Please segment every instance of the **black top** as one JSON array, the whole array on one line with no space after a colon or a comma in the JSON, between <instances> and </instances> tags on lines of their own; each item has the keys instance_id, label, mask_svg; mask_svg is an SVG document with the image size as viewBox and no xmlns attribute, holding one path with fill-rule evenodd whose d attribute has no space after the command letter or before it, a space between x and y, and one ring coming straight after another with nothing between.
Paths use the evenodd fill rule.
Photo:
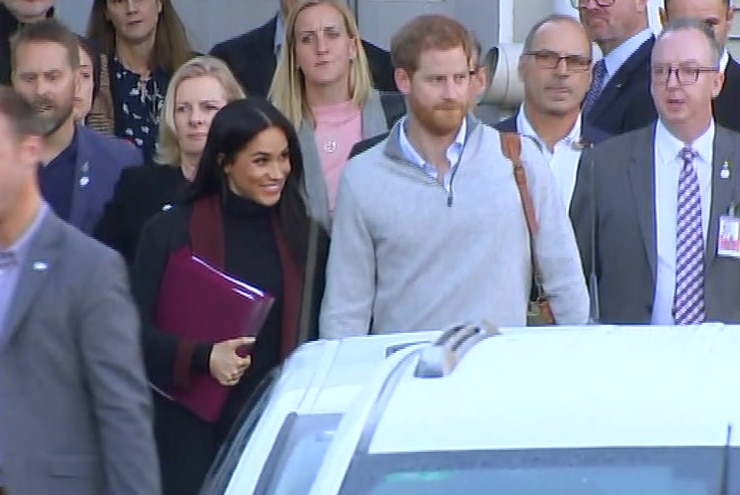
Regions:
<instances>
[{"instance_id":1,"label":"black top","mask_svg":"<svg viewBox=\"0 0 740 495\"><path fill-rule=\"evenodd\" d=\"M721 91L714 101L714 112L716 123L720 126L724 127L736 132L740 132L740 112L737 111L737 105L740 100L740 64L730 56L725 72L725 80Z\"/></svg>"},{"instance_id":2,"label":"black top","mask_svg":"<svg viewBox=\"0 0 740 495\"><path fill-rule=\"evenodd\" d=\"M271 221L271 209L235 195L229 192L224 203L225 273L270 292L276 299L272 308L252 350L252 363L237 386L232 389L216 428L227 432L249 395L271 368L278 364L280 355L283 291L283 273ZM161 331L153 326L160 286L170 253L190 244L189 225L192 205L184 205L156 215L142 232L139 252L132 270L132 291L142 315L144 353L149 379L160 388L171 389L174 379L174 362L180 338ZM201 343L196 348L191 365L191 373L209 373L210 343Z\"/></svg>"},{"instance_id":3,"label":"black top","mask_svg":"<svg viewBox=\"0 0 740 495\"><path fill-rule=\"evenodd\" d=\"M10 39L21 25L21 24L0 0L0 85L11 85L10 48ZM54 13L53 7L47 11L46 17L52 17Z\"/></svg>"},{"instance_id":4,"label":"black top","mask_svg":"<svg viewBox=\"0 0 740 495\"><path fill-rule=\"evenodd\" d=\"M65 221L69 221L75 184L77 157L77 134L75 130L72 140L69 145L47 164L38 167L38 177L40 190L45 200L56 214Z\"/></svg>"},{"instance_id":5,"label":"black top","mask_svg":"<svg viewBox=\"0 0 740 495\"><path fill-rule=\"evenodd\" d=\"M159 212L170 208L182 200L188 183L179 167L155 165L128 168L123 171L115 189L112 199L106 206L103 216L95 229L94 236L100 241L120 252L128 264L133 264L140 235L146 222Z\"/></svg>"}]
</instances>

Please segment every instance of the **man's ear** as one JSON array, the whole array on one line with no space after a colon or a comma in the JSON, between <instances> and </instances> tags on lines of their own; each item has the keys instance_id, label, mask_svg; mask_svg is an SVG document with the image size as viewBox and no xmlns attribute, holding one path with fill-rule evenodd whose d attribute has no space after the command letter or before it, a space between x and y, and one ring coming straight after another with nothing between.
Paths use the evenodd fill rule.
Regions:
<instances>
[{"instance_id":1,"label":"man's ear","mask_svg":"<svg viewBox=\"0 0 740 495\"><path fill-rule=\"evenodd\" d=\"M394 77L397 87L402 94L407 95L411 92L411 76L405 69L399 68L394 70Z\"/></svg>"},{"instance_id":2,"label":"man's ear","mask_svg":"<svg viewBox=\"0 0 740 495\"><path fill-rule=\"evenodd\" d=\"M668 20L668 15L664 7L659 7L659 18L661 25L661 26L665 26L667 24Z\"/></svg>"}]
</instances>

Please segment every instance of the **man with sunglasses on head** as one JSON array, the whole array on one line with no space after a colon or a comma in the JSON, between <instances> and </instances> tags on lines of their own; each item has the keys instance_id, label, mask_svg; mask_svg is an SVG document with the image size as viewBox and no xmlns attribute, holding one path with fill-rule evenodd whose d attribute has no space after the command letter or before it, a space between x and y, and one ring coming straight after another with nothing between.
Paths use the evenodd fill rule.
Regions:
<instances>
[{"instance_id":1,"label":"man with sunglasses on head","mask_svg":"<svg viewBox=\"0 0 740 495\"><path fill-rule=\"evenodd\" d=\"M567 15L553 14L537 22L527 35L518 68L519 76L524 84L525 101L514 116L498 123L494 127L501 132L517 132L532 138L538 145L553 170L566 210L569 206L575 182L578 163L582 149L605 140L609 135L597 128L582 123L580 105L591 84L592 48L583 26L575 19Z\"/></svg>"},{"instance_id":2,"label":"man with sunglasses on head","mask_svg":"<svg viewBox=\"0 0 740 495\"><path fill-rule=\"evenodd\" d=\"M601 323L622 324L690 325L713 321L740 323L740 250L734 241L720 236L719 232L737 232L740 222L736 205L740 203L740 174L732 165L740 162L740 135L715 124L712 112L712 101L722 89L723 75L719 70L721 48L705 23L696 19L679 19L669 22L654 44L650 69L651 89L659 117L652 125L611 139L585 152L582 157L571 212L583 262L587 274L593 269L597 284Z\"/></svg>"},{"instance_id":3,"label":"man with sunglasses on head","mask_svg":"<svg viewBox=\"0 0 740 495\"><path fill-rule=\"evenodd\" d=\"M580 18L590 39L599 46L605 57L593 66L593 81L583 103L583 113L585 121L612 134L616 135L648 125L656 118L655 108L650 96L648 67L655 39L648 25L648 0L571 0L573 7L579 10Z\"/></svg>"},{"instance_id":4,"label":"man with sunglasses on head","mask_svg":"<svg viewBox=\"0 0 740 495\"><path fill-rule=\"evenodd\" d=\"M734 7L731 0L664 0L665 7L660 10L661 21L665 23L673 19L688 17L697 18L704 22L713 30L715 37L722 48L719 70L724 73L725 78L722 90L714 101L714 114L717 124L735 131L740 131L740 114L737 110L737 104L740 100L740 64L729 54L726 46L734 14Z\"/></svg>"}]
</instances>

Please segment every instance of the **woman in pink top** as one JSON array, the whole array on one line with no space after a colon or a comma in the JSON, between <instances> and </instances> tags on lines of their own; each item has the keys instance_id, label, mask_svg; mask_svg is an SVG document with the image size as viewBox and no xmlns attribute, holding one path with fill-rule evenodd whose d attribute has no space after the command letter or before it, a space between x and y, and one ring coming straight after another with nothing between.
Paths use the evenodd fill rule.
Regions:
<instances>
[{"instance_id":1,"label":"woman in pink top","mask_svg":"<svg viewBox=\"0 0 740 495\"><path fill-rule=\"evenodd\" d=\"M386 118L379 93L373 89L370 71L357 25L351 12L341 0L308 0L302 2L291 10L286 21L286 37L270 91L270 98L276 107L291 121L298 131L305 166L305 181L311 215L329 229L340 177L353 145L362 140L386 132L390 119Z\"/></svg>"}]
</instances>

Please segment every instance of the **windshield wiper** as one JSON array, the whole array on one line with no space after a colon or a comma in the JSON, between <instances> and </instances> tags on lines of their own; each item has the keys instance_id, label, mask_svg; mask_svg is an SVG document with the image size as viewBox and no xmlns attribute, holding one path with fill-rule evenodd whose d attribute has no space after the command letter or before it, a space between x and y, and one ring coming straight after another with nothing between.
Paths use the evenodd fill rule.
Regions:
<instances>
[{"instance_id":1,"label":"windshield wiper","mask_svg":"<svg viewBox=\"0 0 740 495\"><path fill-rule=\"evenodd\" d=\"M727 433L726 442L722 454L722 464L720 474L719 495L729 495L729 469L731 446L732 428L732 424L728 422L727 429Z\"/></svg>"}]
</instances>

